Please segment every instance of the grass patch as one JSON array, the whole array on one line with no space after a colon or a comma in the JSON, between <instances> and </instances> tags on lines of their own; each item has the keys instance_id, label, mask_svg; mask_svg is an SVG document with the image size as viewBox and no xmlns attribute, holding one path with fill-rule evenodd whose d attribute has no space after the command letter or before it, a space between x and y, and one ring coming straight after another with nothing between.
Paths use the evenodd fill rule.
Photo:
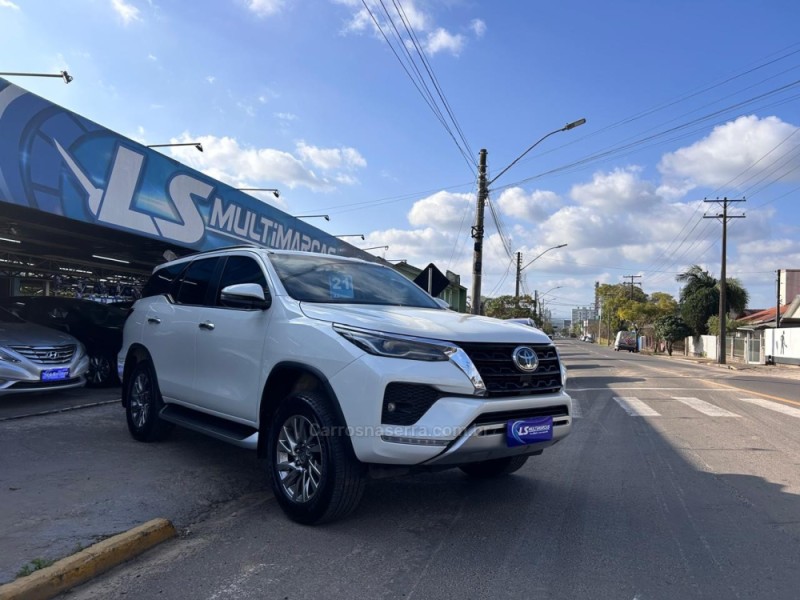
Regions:
<instances>
[{"instance_id":1,"label":"grass patch","mask_svg":"<svg viewBox=\"0 0 800 600\"><path fill-rule=\"evenodd\" d=\"M35 558L28 563L23 566L17 573L17 577L24 577L29 575L41 569L51 566L55 561L49 559Z\"/></svg>"}]
</instances>

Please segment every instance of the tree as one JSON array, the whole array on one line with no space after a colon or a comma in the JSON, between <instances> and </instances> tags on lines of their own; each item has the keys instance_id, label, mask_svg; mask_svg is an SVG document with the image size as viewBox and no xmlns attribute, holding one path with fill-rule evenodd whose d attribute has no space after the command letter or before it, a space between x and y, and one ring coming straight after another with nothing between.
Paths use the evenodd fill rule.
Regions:
<instances>
[{"instance_id":1,"label":"tree","mask_svg":"<svg viewBox=\"0 0 800 600\"><path fill-rule=\"evenodd\" d=\"M500 319L530 317L534 319L539 327L541 325L541 321L536 313L534 299L529 295L520 296L518 300L515 296L508 295L495 298L487 298L484 302L484 315Z\"/></svg>"},{"instance_id":2,"label":"tree","mask_svg":"<svg viewBox=\"0 0 800 600\"><path fill-rule=\"evenodd\" d=\"M708 318L707 325L708 334L718 336L720 332L719 321L718 315L714 315ZM728 320L726 326L728 332L735 330L743 324L743 322L738 320Z\"/></svg>"},{"instance_id":3,"label":"tree","mask_svg":"<svg viewBox=\"0 0 800 600\"><path fill-rule=\"evenodd\" d=\"M672 356L673 343L686 338L692 333L687 324L682 320L680 316L674 315L667 315L656 320L655 325L655 332L657 336L665 341L667 351L669 356Z\"/></svg>"},{"instance_id":4,"label":"tree","mask_svg":"<svg viewBox=\"0 0 800 600\"><path fill-rule=\"evenodd\" d=\"M676 276L677 281L685 284L680 295L680 314L684 321L690 328L694 336L699 336L708 332L707 322L710 317L719 312L719 281L698 265L693 265L689 270ZM749 295L738 280L734 278L727 278L726 283L726 305L728 310L738 314L742 313L746 307L749 300Z\"/></svg>"}]
</instances>

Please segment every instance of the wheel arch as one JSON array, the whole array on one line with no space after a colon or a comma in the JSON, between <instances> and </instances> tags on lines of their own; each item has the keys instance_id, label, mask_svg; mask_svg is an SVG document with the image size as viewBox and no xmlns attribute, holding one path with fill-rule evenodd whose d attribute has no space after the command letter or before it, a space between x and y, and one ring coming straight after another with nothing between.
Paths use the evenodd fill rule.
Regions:
<instances>
[{"instance_id":1,"label":"wheel arch","mask_svg":"<svg viewBox=\"0 0 800 600\"><path fill-rule=\"evenodd\" d=\"M147 349L142 344L132 344L128 350L123 371L123 377L121 383L121 400L123 406L127 406L128 398L128 383L132 372L135 366L140 362L146 360L152 362L151 356Z\"/></svg>"},{"instance_id":2,"label":"wheel arch","mask_svg":"<svg viewBox=\"0 0 800 600\"><path fill-rule=\"evenodd\" d=\"M321 371L316 368L303 363L289 361L285 361L274 366L268 377L263 390L259 410L259 429L263 433L277 410L281 401L292 393L305 392L316 392L324 394L328 399L339 424L343 426L347 425L339 400L327 378ZM266 435L259 435L258 456L262 458L266 456ZM346 438L348 451L356 457L349 434Z\"/></svg>"}]
</instances>

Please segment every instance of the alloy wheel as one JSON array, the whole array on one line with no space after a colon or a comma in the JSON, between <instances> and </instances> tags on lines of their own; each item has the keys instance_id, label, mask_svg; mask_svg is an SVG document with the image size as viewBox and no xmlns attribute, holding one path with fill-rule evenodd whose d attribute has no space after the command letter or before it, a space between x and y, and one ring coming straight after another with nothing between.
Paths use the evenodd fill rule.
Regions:
<instances>
[{"instance_id":1,"label":"alloy wheel","mask_svg":"<svg viewBox=\"0 0 800 600\"><path fill-rule=\"evenodd\" d=\"M148 418L151 402L152 394L150 379L147 373L143 371L139 371L136 375L131 390L129 400L131 416L134 426L138 429L142 428L146 423Z\"/></svg>"},{"instance_id":2,"label":"alloy wheel","mask_svg":"<svg viewBox=\"0 0 800 600\"><path fill-rule=\"evenodd\" d=\"M319 488L323 473L323 450L317 425L303 415L293 415L288 418L281 427L277 441L276 456L276 465L281 487L287 497L297 503L306 503L313 499Z\"/></svg>"}]
</instances>

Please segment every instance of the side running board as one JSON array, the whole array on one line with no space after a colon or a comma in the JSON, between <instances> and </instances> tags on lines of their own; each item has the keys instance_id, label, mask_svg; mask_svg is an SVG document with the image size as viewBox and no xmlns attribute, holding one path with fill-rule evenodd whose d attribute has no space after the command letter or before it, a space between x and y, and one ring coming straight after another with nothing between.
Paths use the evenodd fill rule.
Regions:
<instances>
[{"instance_id":1,"label":"side running board","mask_svg":"<svg viewBox=\"0 0 800 600\"><path fill-rule=\"evenodd\" d=\"M164 407L159 413L160 419L180 426L244 448L255 450L258 444L258 433L257 429L183 407L178 405L171 404Z\"/></svg>"}]
</instances>

